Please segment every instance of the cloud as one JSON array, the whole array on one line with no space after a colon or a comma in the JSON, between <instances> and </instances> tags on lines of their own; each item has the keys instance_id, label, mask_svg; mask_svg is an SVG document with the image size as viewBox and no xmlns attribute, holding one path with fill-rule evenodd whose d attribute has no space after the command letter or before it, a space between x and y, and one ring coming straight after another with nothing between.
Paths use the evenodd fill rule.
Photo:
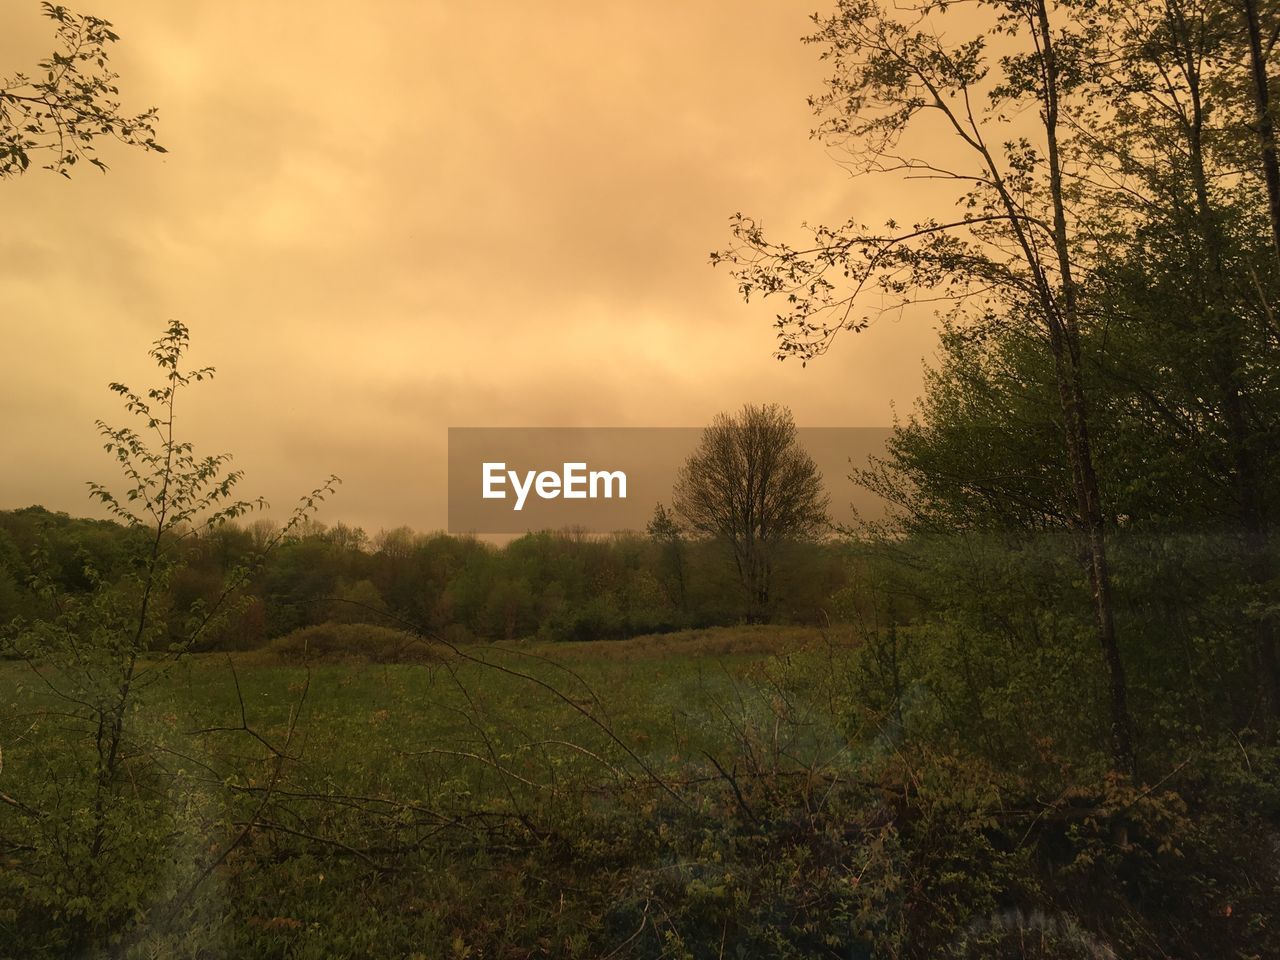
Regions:
<instances>
[{"instance_id":1,"label":"cloud","mask_svg":"<svg viewBox=\"0 0 1280 960\"><path fill-rule=\"evenodd\" d=\"M803 220L899 217L910 199L847 178L808 134L806 99L822 76L802 12L774 2L378 3L358 8L334 2L170 4L101 0L93 11L114 21L123 39L114 54L126 106L160 105L165 157L108 149L109 175L82 174L70 183L39 174L2 184L8 229L0 240L0 316L11 357L0 390L0 414L11 436L0 480L5 508L35 502L88 513L80 482L107 472L90 421L116 413L107 380L147 381L145 348L172 315L193 328L193 361L220 368L187 421L201 443L235 452L251 473L245 484L284 503L331 471L349 480L329 513L375 526L444 524L444 436L450 424L694 425L750 399L791 404L801 424L888 423L890 400L908 405L919 389L921 356L934 342L927 316L877 327L806 370L773 361L770 306L740 304L727 273L707 266L706 253L727 240L727 216L744 209L784 232ZM0 67L42 55L49 28L39 17L6 11L15 28L0 48Z\"/></svg>"}]
</instances>

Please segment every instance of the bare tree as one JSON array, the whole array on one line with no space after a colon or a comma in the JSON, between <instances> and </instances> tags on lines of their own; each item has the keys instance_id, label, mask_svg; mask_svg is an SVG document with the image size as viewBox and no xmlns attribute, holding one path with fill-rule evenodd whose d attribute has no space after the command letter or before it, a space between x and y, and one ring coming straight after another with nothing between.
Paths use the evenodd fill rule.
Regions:
<instances>
[{"instance_id":1,"label":"bare tree","mask_svg":"<svg viewBox=\"0 0 1280 960\"><path fill-rule=\"evenodd\" d=\"M674 510L692 531L726 543L747 596L752 619L766 619L768 612L772 563L779 544L812 539L827 528L827 500L815 462L798 443L796 427L790 411L780 405L745 405L737 416L721 413L703 433L699 446L682 467L674 491Z\"/></svg>"}]
</instances>

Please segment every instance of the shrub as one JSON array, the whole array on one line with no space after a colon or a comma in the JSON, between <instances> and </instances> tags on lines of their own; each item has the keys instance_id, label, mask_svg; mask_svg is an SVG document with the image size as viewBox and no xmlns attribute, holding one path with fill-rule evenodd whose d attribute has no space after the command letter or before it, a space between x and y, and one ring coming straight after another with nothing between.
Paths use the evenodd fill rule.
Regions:
<instances>
[{"instance_id":1,"label":"shrub","mask_svg":"<svg viewBox=\"0 0 1280 960\"><path fill-rule=\"evenodd\" d=\"M356 624L327 622L319 625L300 628L270 642L265 649L265 654L286 663L314 662L319 663L363 662L382 663L413 662L434 662L442 658L439 646L407 632L367 623Z\"/></svg>"}]
</instances>

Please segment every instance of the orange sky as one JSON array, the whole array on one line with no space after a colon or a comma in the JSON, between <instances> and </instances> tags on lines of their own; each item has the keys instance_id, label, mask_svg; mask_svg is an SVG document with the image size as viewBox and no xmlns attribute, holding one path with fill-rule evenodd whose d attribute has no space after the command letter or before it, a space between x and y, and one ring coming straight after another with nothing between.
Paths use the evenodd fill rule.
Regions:
<instances>
[{"instance_id":1,"label":"orange sky","mask_svg":"<svg viewBox=\"0 0 1280 960\"><path fill-rule=\"evenodd\" d=\"M820 87L818 51L801 43L812 7L783 0L501 3L375 0L369 3L233 0L201 4L102 0L76 9L113 20L122 39L112 52L127 109L158 105L165 156L105 148L110 174L82 170L70 183L40 171L0 185L0 326L5 344L0 413L7 440L0 468L0 509L34 504L93 515L83 482L115 479L92 422L125 420L107 381L149 384L147 346L172 316L193 328L192 364L217 366L218 378L191 393L183 423L201 453L231 451L246 474L243 493L268 496L279 519L297 495L334 472L345 484L322 518L379 526L444 526L446 427L539 425L696 426L747 401L788 404L802 426L877 426L910 408L935 339L928 315L880 323L806 368L774 360L770 304L743 306L726 271L707 266L707 252L726 243L728 216L738 210L761 218L777 237L792 236L802 220L911 220L919 194L897 184L849 178L814 140L805 97ZM52 49L52 31L34 0L7 0L0 16L0 75L27 68Z\"/></svg>"}]
</instances>

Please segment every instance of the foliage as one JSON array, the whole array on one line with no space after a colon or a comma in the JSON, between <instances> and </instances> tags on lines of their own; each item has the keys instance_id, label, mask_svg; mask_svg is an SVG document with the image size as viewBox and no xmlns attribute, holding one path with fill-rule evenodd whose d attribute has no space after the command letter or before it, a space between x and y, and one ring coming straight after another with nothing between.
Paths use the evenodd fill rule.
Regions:
<instances>
[{"instance_id":1,"label":"foliage","mask_svg":"<svg viewBox=\"0 0 1280 960\"><path fill-rule=\"evenodd\" d=\"M67 7L45 1L41 4L45 16L55 23L59 49L38 63L35 77L20 73L0 79L0 179L18 176L27 171L33 159L45 154L50 158L43 168L69 178L75 164L83 159L104 172L108 166L96 153L97 141L108 138L148 151L167 152L155 139L156 107L135 116L121 113L117 75L109 68L109 46L119 40L110 22L93 16L73 14Z\"/></svg>"},{"instance_id":2,"label":"foliage","mask_svg":"<svg viewBox=\"0 0 1280 960\"><path fill-rule=\"evenodd\" d=\"M499 547L465 537L397 531L394 537L371 537L340 524L328 529L314 522L281 541L254 568L244 587L245 604L200 634L199 649L252 649L299 629L332 621L393 625L405 619L459 638L494 640L534 637L565 640L613 639L693 626L732 625L749 617L750 608L721 544L672 533L646 540L631 535L590 539L569 533L535 532ZM89 588L74 557L81 549L91 553L108 577L123 569L126 542L141 531L104 521L75 520L35 508L0 512L0 532L9 531L13 549L0 552L0 571L12 585L6 594L0 578L0 620L45 611L29 586L37 543L51 558L48 574L63 591L82 592ZM233 520L172 543L182 569L174 574L171 597L176 619L217 599L225 575L279 535L274 527L244 526ZM772 587L774 615L782 622L818 623L831 595L846 584L845 546L835 542L779 545Z\"/></svg>"},{"instance_id":3,"label":"foliage","mask_svg":"<svg viewBox=\"0 0 1280 960\"><path fill-rule=\"evenodd\" d=\"M438 660L441 653L400 630L361 623L329 623L301 628L272 641L263 651L268 659L289 663L318 663L347 662L400 663Z\"/></svg>"},{"instance_id":4,"label":"foliage","mask_svg":"<svg viewBox=\"0 0 1280 960\"><path fill-rule=\"evenodd\" d=\"M47 753L41 776L28 778L21 796L5 799L22 816L19 848L26 851L28 869L17 882L27 912L23 924L59 917L58 937L48 945L76 952L118 937L132 917L176 894L190 870L175 866L190 859L203 797L192 785L169 739L138 722L140 707L153 687L162 683L180 660L234 613L244 587L261 562L259 553L244 557L224 574L212 599L199 598L179 612L173 609L174 587L183 570L183 544L209 534L256 505L233 497L241 473L226 470L227 455L196 458L192 445L175 433L177 403L189 385L212 377L212 368L185 370L181 364L190 340L186 327L174 320L149 352L164 380L142 394L118 382L110 385L139 427L114 427L98 422L105 446L127 481L123 495L91 482L91 494L125 525L114 570L99 569L86 549L74 554L83 591L64 591L41 542L32 557L32 591L49 612L38 619L13 621L2 638L9 654L26 664L26 681L48 689L58 707L32 713L32 730L39 730L52 752L75 760L73 767ZM282 535L287 535L333 488L334 479L305 498Z\"/></svg>"}]
</instances>

